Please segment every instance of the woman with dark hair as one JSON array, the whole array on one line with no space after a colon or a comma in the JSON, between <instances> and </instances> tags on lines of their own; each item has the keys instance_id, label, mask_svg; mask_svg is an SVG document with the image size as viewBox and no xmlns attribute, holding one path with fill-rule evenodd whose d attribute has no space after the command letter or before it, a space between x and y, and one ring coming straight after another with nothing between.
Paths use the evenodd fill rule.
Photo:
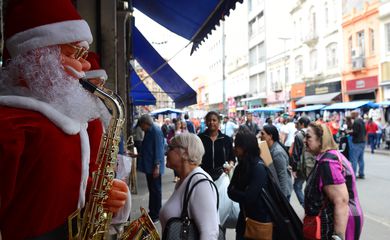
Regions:
<instances>
[{"instance_id":1,"label":"woman with dark hair","mask_svg":"<svg viewBox=\"0 0 390 240\"><path fill-rule=\"evenodd\" d=\"M234 150L235 154L238 159L238 164L236 167L228 189L228 196L234 201L239 203L240 207L240 211L236 227L236 240L245 239L244 236L246 224L246 219L249 218L258 222L264 223L272 229L271 218L268 209L260 196L260 192L263 188L267 189L268 185L268 178L266 169L264 164L260 157L260 151L256 136L246 128L240 128L236 135Z\"/></svg>"},{"instance_id":2,"label":"woman with dark hair","mask_svg":"<svg viewBox=\"0 0 390 240\"><path fill-rule=\"evenodd\" d=\"M271 155L280 185L280 188L289 201L291 195L292 189L292 182L291 173L288 168L289 164L289 157L287 152L280 142L279 139L279 133L277 129L274 125L264 125L264 126L261 132L261 139L266 142L270 150Z\"/></svg>"},{"instance_id":3,"label":"woman with dark hair","mask_svg":"<svg viewBox=\"0 0 390 240\"><path fill-rule=\"evenodd\" d=\"M220 121L219 114L212 111L207 113L205 117L207 128L204 132L198 135L203 143L205 150L205 154L204 154L201 167L212 177L214 181L218 179L224 172L229 172L234 165L235 161L233 152L233 148L231 138L224 134L219 130ZM227 167L224 167L225 162L229 163Z\"/></svg>"},{"instance_id":4,"label":"woman with dark hair","mask_svg":"<svg viewBox=\"0 0 390 240\"><path fill-rule=\"evenodd\" d=\"M363 219L363 214L360 205L356 188L356 182L353 170L349 161L338 151L338 147L334 140L330 131L325 124L310 123L306 135L305 143L309 152L316 156L316 163L312 171L307 180L304 204L306 219L315 217L320 219L320 231L321 239L333 239L358 240L362 229Z\"/></svg>"}]
</instances>

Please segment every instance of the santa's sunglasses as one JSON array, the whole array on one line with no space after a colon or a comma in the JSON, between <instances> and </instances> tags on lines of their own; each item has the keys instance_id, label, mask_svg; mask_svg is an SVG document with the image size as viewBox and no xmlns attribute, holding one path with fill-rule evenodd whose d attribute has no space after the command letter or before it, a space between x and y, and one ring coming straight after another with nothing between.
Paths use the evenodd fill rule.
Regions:
<instances>
[{"instance_id":1,"label":"santa's sunglasses","mask_svg":"<svg viewBox=\"0 0 390 240\"><path fill-rule=\"evenodd\" d=\"M76 60L84 59L85 60L88 56L88 49L87 49L84 47L78 46L71 44L67 44L67 46L72 47L75 51L74 56Z\"/></svg>"}]
</instances>

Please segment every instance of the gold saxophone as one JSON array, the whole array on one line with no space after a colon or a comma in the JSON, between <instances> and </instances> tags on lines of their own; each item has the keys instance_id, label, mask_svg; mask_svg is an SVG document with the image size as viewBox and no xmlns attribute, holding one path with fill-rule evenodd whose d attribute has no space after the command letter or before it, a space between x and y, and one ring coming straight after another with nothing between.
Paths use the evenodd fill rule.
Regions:
<instances>
[{"instance_id":1,"label":"gold saxophone","mask_svg":"<svg viewBox=\"0 0 390 240\"><path fill-rule=\"evenodd\" d=\"M80 84L86 89L101 99L112 113L112 116L106 133L103 134L100 144L97 162L99 166L97 171L93 172L93 180L88 201L85 206L82 218L79 210L72 214L68 219L69 231L69 240L98 240L107 239L109 227L112 219L112 213L104 208L104 203L108 197L112 182L115 176L115 170L117 163L118 146L120 141L122 127L125 119L124 112L124 105L122 100L117 94L106 88L101 87L97 87L85 79L80 79ZM140 218L130 223L120 238L123 240L160 240L157 230L154 225L149 216L144 209L141 209L142 214ZM73 235L72 220L77 218L77 231Z\"/></svg>"},{"instance_id":2,"label":"gold saxophone","mask_svg":"<svg viewBox=\"0 0 390 240\"><path fill-rule=\"evenodd\" d=\"M106 133L103 134L100 144L97 162L99 166L97 171L93 172L93 180L88 201L85 206L81 219L79 213L76 213L71 216L69 221L76 216L78 217L78 230L75 235L70 227L69 231L69 239L80 240L95 240L106 239L112 218L112 213L104 208L104 203L108 197L109 191L112 185L112 181L115 176L115 170L117 162L118 147L120 140L122 127L125 119L123 102L119 96L110 90L102 87L99 88L84 79L80 79L80 84L86 89L101 99L113 114Z\"/></svg>"}]
</instances>

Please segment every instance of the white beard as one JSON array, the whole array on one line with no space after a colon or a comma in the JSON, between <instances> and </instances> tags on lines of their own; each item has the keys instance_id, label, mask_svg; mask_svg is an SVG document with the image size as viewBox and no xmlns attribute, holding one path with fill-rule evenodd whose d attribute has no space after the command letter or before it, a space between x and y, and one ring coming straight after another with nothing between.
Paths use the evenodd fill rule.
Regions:
<instances>
[{"instance_id":1,"label":"white beard","mask_svg":"<svg viewBox=\"0 0 390 240\"><path fill-rule=\"evenodd\" d=\"M57 45L33 50L25 54L16 56L8 64L5 70L2 70L0 77L0 95L11 95L28 96L46 102L65 115L79 122L84 123L94 119L99 118L107 125L110 118L110 114L102 102L95 96L87 91L80 85L78 80L66 73L63 66L60 61L60 49Z\"/></svg>"}]
</instances>

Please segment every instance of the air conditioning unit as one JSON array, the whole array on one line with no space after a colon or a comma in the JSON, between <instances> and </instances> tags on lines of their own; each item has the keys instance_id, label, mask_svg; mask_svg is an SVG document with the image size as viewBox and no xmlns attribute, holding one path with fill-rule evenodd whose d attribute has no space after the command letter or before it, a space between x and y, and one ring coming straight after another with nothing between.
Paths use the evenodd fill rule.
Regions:
<instances>
[{"instance_id":1,"label":"air conditioning unit","mask_svg":"<svg viewBox=\"0 0 390 240\"><path fill-rule=\"evenodd\" d=\"M351 53L351 57L353 58L356 58L362 56L362 52L360 48L354 48L356 49L352 49Z\"/></svg>"},{"instance_id":2,"label":"air conditioning unit","mask_svg":"<svg viewBox=\"0 0 390 240\"><path fill-rule=\"evenodd\" d=\"M363 57L356 57L352 59L352 69L354 70L361 69L365 67L365 58Z\"/></svg>"}]
</instances>

